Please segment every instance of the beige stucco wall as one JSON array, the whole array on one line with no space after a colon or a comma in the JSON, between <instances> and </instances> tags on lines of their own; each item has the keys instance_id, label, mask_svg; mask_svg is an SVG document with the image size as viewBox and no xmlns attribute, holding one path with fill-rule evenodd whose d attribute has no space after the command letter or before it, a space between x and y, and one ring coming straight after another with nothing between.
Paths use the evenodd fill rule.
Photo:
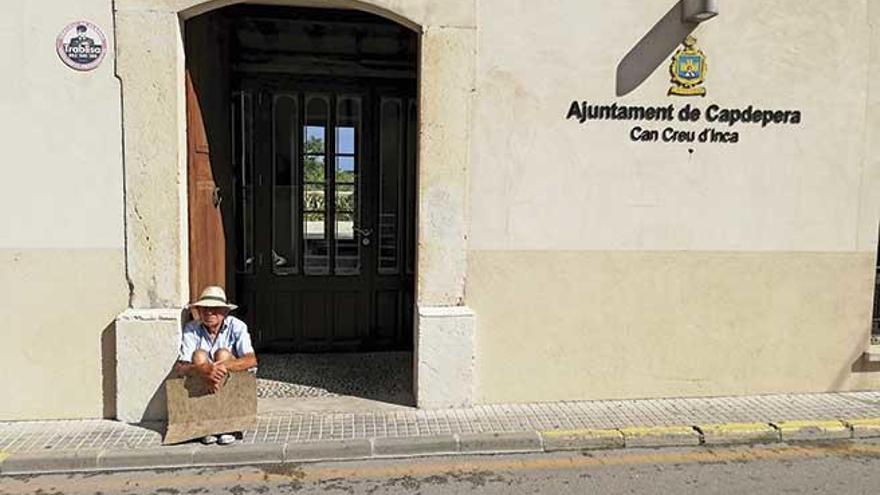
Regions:
<instances>
[{"instance_id":1,"label":"beige stucco wall","mask_svg":"<svg viewBox=\"0 0 880 495\"><path fill-rule=\"evenodd\" d=\"M477 315L477 398L482 402L729 394L835 390L880 386L880 373L852 372L868 342L878 217L876 126L876 90L867 77L877 71L878 42L869 22L880 19L869 1L743 0L720 2L722 14L692 32L709 61L706 98L669 97L669 57L629 95L615 97L617 64L676 3L668 0L562 1L546 2L484 0L479 3L477 90L474 121L467 302ZM573 100L608 104L745 107L803 111L801 126L736 126L739 144L634 143L628 136L634 126L696 130L724 125L603 121L580 124L564 119Z\"/></svg>"},{"instance_id":2,"label":"beige stucco wall","mask_svg":"<svg viewBox=\"0 0 880 495\"><path fill-rule=\"evenodd\" d=\"M0 419L100 417L113 414L113 319L126 307L128 295L124 271L123 199L119 86L114 76L112 52L93 72L80 73L66 67L55 53L55 38L68 23L83 19L99 25L112 44L113 28L110 0L82 0L75 2L4 1L0 18L0 45L4 46L4 65L10 71L0 95L0 152L3 174L0 189L0 316L4 346L4 374L0 382Z\"/></svg>"},{"instance_id":3,"label":"beige stucco wall","mask_svg":"<svg viewBox=\"0 0 880 495\"><path fill-rule=\"evenodd\" d=\"M739 145L632 143L628 136L634 122L592 122L582 125L564 119L572 100L601 104L682 105L687 101L668 97L668 58L631 94L615 97L617 64L676 3L672 0L454 0L273 0L264 3L360 8L393 18L422 32L419 295L418 378L425 403L470 402L470 379L481 402L854 389L880 386L880 376L858 363L868 337L880 194L880 92L873 81L880 78L880 6L867 0L741 0L720 2L723 14L693 31L709 58L708 97L693 104L802 110L805 122L798 126L738 126ZM15 0L3 4L0 37L17 72L0 95L0 146L7 179L0 183L0 309L9 367L19 371L0 382L0 419L100 416L113 413L114 319L129 306L147 312L130 317L141 349L170 338L171 320L155 319L166 330L149 334L150 311L164 316L184 304L187 295L183 66L180 20L234 1L172 0L94 0L38 2ZM69 21L92 20L121 45L95 72L78 73L65 67L54 53L55 36ZM464 378L453 393L429 386L451 369ZM133 388L156 389L152 375ZM138 402L125 409L138 418L144 407ZM675 123L676 128L699 130L707 126ZM464 337L449 343L450 327Z\"/></svg>"}]
</instances>

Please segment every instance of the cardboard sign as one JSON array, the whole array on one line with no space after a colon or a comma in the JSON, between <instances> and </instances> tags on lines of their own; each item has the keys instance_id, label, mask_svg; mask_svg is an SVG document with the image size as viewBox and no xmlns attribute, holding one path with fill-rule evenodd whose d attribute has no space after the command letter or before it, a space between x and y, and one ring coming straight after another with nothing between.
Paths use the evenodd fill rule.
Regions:
<instances>
[{"instance_id":1,"label":"cardboard sign","mask_svg":"<svg viewBox=\"0 0 880 495\"><path fill-rule=\"evenodd\" d=\"M203 437L207 435L248 430L255 426L257 411L256 386L256 375L250 371L229 372L225 385L216 393L211 393L202 379L194 377L170 377L165 383L167 398L168 425L163 441L164 445L175 444Z\"/></svg>"}]
</instances>

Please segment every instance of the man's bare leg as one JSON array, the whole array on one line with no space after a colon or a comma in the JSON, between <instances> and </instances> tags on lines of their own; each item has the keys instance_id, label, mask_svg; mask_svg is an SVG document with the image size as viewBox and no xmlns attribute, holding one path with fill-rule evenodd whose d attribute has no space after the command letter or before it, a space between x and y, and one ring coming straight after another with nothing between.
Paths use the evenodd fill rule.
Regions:
<instances>
[{"instance_id":1,"label":"man's bare leg","mask_svg":"<svg viewBox=\"0 0 880 495\"><path fill-rule=\"evenodd\" d=\"M230 350L223 348L216 350L214 357L214 362L217 364L221 364L235 359L235 357ZM224 433L219 435L217 443L221 445L227 445L235 442L237 439L235 435L231 433ZM222 387L223 383L221 382L217 387L217 391Z\"/></svg>"},{"instance_id":2,"label":"man's bare leg","mask_svg":"<svg viewBox=\"0 0 880 495\"><path fill-rule=\"evenodd\" d=\"M230 360L234 358L233 354L227 349L221 348L216 351L214 357L214 362L220 364L218 363L223 363Z\"/></svg>"},{"instance_id":3,"label":"man's bare leg","mask_svg":"<svg viewBox=\"0 0 880 495\"><path fill-rule=\"evenodd\" d=\"M208 364L210 361L208 352L201 349L197 349L193 354L190 362L194 365Z\"/></svg>"}]
</instances>

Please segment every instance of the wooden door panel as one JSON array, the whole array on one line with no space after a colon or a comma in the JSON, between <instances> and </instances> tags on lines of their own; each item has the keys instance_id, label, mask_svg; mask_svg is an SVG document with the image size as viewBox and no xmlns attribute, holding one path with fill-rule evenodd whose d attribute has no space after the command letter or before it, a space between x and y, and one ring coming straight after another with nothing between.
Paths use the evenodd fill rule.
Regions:
<instances>
[{"instance_id":1,"label":"wooden door panel","mask_svg":"<svg viewBox=\"0 0 880 495\"><path fill-rule=\"evenodd\" d=\"M274 293L272 311L274 316L273 323L273 328L267 330L267 335L264 339L269 342L275 342L284 341L291 342L295 341L295 336L286 330L296 328L297 315L299 306L297 294L287 291Z\"/></svg>"},{"instance_id":2,"label":"wooden door panel","mask_svg":"<svg viewBox=\"0 0 880 495\"><path fill-rule=\"evenodd\" d=\"M399 308L399 293L396 291L381 291L376 293L375 305L376 321L376 332L378 337L386 339L393 339L397 332L397 319Z\"/></svg>"},{"instance_id":3,"label":"wooden door panel","mask_svg":"<svg viewBox=\"0 0 880 495\"><path fill-rule=\"evenodd\" d=\"M301 312L302 316L300 322L304 341L318 341L322 342L326 340L329 334L330 310L330 304L331 294L324 292L304 292L301 296Z\"/></svg>"},{"instance_id":4,"label":"wooden door panel","mask_svg":"<svg viewBox=\"0 0 880 495\"><path fill-rule=\"evenodd\" d=\"M339 342L356 340L363 337L364 333L362 330L368 317L364 310L363 303L363 294L359 292L341 292L335 294L334 301L334 327L333 340Z\"/></svg>"},{"instance_id":5,"label":"wooden door panel","mask_svg":"<svg viewBox=\"0 0 880 495\"><path fill-rule=\"evenodd\" d=\"M219 205L219 190L214 178L209 144L200 102L189 71L186 71L187 138L188 150L188 181L190 292L191 300L195 300L204 287L210 285L226 286L226 241L222 215Z\"/></svg>"},{"instance_id":6,"label":"wooden door panel","mask_svg":"<svg viewBox=\"0 0 880 495\"><path fill-rule=\"evenodd\" d=\"M186 100L187 174L189 238L190 294L194 300L206 285L219 285L225 287L228 295L235 298L235 287L230 285L232 269L228 263L227 250L232 240L225 233L234 231L231 212L232 198L223 201L224 193L230 190L229 149L229 117L226 102L228 93L229 69L227 53L227 32L223 16L216 13L210 13L187 21L185 28L186 50L185 91Z\"/></svg>"}]
</instances>

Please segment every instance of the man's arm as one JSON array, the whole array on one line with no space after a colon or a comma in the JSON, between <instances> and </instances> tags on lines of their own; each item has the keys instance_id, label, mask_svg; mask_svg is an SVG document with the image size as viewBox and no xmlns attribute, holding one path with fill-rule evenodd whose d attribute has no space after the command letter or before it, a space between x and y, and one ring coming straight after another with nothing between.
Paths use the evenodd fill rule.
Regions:
<instances>
[{"instance_id":1,"label":"man's arm","mask_svg":"<svg viewBox=\"0 0 880 495\"><path fill-rule=\"evenodd\" d=\"M251 352L243 355L242 357L229 359L219 363L223 365L227 371L241 371L256 367L258 363L255 353Z\"/></svg>"},{"instance_id":2,"label":"man's arm","mask_svg":"<svg viewBox=\"0 0 880 495\"><path fill-rule=\"evenodd\" d=\"M192 376L200 376L205 377L209 376L212 370L211 364L202 364L198 365L185 361L176 361L175 370L179 375Z\"/></svg>"},{"instance_id":3,"label":"man's arm","mask_svg":"<svg viewBox=\"0 0 880 495\"><path fill-rule=\"evenodd\" d=\"M236 338L233 347L233 359L227 360L224 364L229 371L241 371L256 367L258 363L247 326L244 322L235 319L235 330ZM234 356L240 356L235 359Z\"/></svg>"}]
</instances>

